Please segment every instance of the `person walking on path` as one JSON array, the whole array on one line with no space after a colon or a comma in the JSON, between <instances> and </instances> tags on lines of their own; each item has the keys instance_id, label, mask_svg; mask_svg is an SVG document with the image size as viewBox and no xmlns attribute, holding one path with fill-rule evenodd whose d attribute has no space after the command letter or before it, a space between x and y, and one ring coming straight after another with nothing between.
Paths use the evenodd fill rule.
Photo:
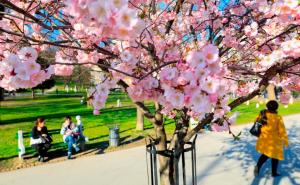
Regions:
<instances>
[{"instance_id":1,"label":"person walking on path","mask_svg":"<svg viewBox=\"0 0 300 185\"><path fill-rule=\"evenodd\" d=\"M72 151L72 147L74 147L75 151L78 152L80 150L78 146L76 144L77 136L74 131L74 130L76 127L74 123L72 121L70 116L66 116L65 118L65 122L63 124L61 130L61 134L63 135L63 139L68 145L67 159L71 159Z\"/></svg>"},{"instance_id":2,"label":"person walking on path","mask_svg":"<svg viewBox=\"0 0 300 185\"><path fill-rule=\"evenodd\" d=\"M254 170L254 175L257 176L259 175L259 172L263 164L270 158L272 159L272 177L276 177L281 175L277 173L278 161L284 159L283 148L288 146L288 138L282 117L277 114L278 104L275 100L272 100L267 103L267 108L265 116L266 116L266 122L261 128L261 132L257 140L256 149L261 155ZM260 114L256 120L262 119L262 115Z\"/></svg>"},{"instance_id":3,"label":"person walking on path","mask_svg":"<svg viewBox=\"0 0 300 185\"><path fill-rule=\"evenodd\" d=\"M43 162L44 162L44 158L46 154L46 152L50 149L51 145L52 139L49 134L46 126L45 125L45 119L42 117L41 117L37 119L36 124L33 128L31 134L31 138L30 142L32 147L36 150L39 155L38 157L38 161Z\"/></svg>"}]
</instances>

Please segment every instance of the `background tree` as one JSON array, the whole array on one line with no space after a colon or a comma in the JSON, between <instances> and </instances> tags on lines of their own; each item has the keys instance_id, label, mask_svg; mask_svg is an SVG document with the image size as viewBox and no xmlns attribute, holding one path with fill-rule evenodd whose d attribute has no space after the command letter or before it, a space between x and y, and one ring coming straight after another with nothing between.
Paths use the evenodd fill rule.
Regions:
<instances>
[{"instance_id":1,"label":"background tree","mask_svg":"<svg viewBox=\"0 0 300 185\"><path fill-rule=\"evenodd\" d=\"M50 89L55 86L55 80L53 79L49 79L45 81L33 88L32 89L32 98L36 97L35 96L34 91L38 89L39 89L41 90L43 95L44 95L44 91L47 89Z\"/></svg>"},{"instance_id":2,"label":"background tree","mask_svg":"<svg viewBox=\"0 0 300 185\"><path fill-rule=\"evenodd\" d=\"M0 101L3 101L4 99L4 88L1 88L0 86Z\"/></svg>"}]
</instances>

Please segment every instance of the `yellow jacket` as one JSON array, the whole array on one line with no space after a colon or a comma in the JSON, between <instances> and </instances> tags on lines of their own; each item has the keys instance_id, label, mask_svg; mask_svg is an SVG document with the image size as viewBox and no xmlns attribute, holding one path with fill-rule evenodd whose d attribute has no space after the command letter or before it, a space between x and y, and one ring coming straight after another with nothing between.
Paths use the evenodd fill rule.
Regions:
<instances>
[{"instance_id":1,"label":"yellow jacket","mask_svg":"<svg viewBox=\"0 0 300 185\"><path fill-rule=\"evenodd\" d=\"M288 147L288 138L282 117L280 115L273 113L271 113L267 111L266 114L267 120L267 124L262 126L260 135L258 138L256 146L256 150L260 153L265 155L271 158L282 160L284 159L283 148L284 146ZM259 115L258 119L260 119L261 115Z\"/></svg>"}]
</instances>

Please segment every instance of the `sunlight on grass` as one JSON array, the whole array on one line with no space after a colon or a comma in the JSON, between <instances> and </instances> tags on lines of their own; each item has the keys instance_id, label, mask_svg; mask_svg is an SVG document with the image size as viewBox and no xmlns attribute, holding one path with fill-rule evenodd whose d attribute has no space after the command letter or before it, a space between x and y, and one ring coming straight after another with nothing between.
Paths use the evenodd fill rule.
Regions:
<instances>
[{"instance_id":1,"label":"sunlight on grass","mask_svg":"<svg viewBox=\"0 0 300 185\"><path fill-rule=\"evenodd\" d=\"M137 138L141 136L146 136L151 133L153 134L152 125L146 118L145 121L145 131L135 131L136 115L136 108L126 94L122 93L112 93L109 97L105 108L101 110L101 114L97 116L92 115L92 108L80 103L81 96L56 96L54 95L38 96L34 99L28 97L9 99L1 103L0 116L0 160L17 156L17 141L16 134L18 130L22 130L25 132L30 132L37 117L42 116L46 118L46 124L49 130L60 129L66 115L71 115L75 122L75 116L81 114L85 129L84 134L90 138L90 144L97 144L108 140L108 125L113 123L120 124L120 137L126 140ZM249 106L243 104L232 111L241 113L237 120L237 124L253 122L260 110L264 108L264 104L257 108L256 107L256 102L251 102ZM300 101L296 101L296 102L288 107L289 108L280 107L279 112L282 115L286 115L300 113ZM54 141L53 143L55 147L51 150L61 149L65 147L62 140L62 136L56 133L53 137ZM173 120L166 119L165 128L168 135L172 134L175 125ZM32 153L33 151L29 145L29 139L25 138L26 147L26 153ZM117 99L120 99L123 107L117 108L116 105ZM148 104L153 112L154 107L153 105L148 103Z\"/></svg>"}]
</instances>

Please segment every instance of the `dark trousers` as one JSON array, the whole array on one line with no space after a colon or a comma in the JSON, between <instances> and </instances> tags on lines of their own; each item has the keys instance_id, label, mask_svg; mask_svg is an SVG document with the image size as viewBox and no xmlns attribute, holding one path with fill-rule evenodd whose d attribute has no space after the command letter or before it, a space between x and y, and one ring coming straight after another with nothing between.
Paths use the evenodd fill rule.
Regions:
<instances>
[{"instance_id":1,"label":"dark trousers","mask_svg":"<svg viewBox=\"0 0 300 185\"><path fill-rule=\"evenodd\" d=\"M39 155L39 156L44 157L45 157L46 153L49 149L50 148L50 144L41 143L41 144L32 145L33 147Z\"/></svg>"},{"instance_id":2,"label":"dark trousers","mask_svg":"<svg viewBox=\"0 0 300 185\"><path fill-rule=\"evenodd\" d=\"M269 158L269 157L263 154L262 154L259 159L257 163L258 171L260 170L262 166ZM272 158L272 172L273 176L274 174L278 174L277 173L278 161L279 163L278 159L276 159Z\"/></svg>"}]
</instances>

